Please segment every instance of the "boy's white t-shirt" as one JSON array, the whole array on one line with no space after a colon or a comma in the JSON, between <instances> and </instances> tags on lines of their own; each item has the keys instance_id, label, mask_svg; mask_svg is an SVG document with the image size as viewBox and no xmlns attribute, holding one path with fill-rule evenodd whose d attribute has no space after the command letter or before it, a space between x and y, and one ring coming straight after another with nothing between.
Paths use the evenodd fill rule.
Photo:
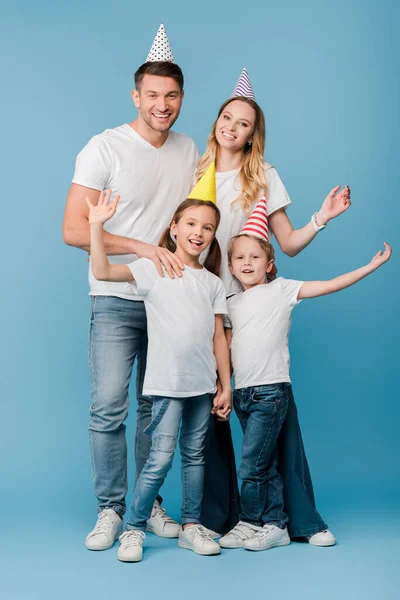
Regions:
<instances>
[{"instance_id":1,"label":"boy's white t-shirt","mask_svg":"<svg viewBox=\"0 0 400 600\"><path fill-rule=\"evenodd\" d=\"M216 173L217 205L221 213L221 221L216 234L222 253L221 276L225 286L227 296L237 293L242 289L240 283L234 278L229 269L227 254L227 249L231 238L239 233L251 214L262 195L260 191L260 197L250 208L248 213L244 213L239 202L232 204L238 197L241 191L240 168L233 171ZM271 214L277 210L288 207L291 203L289 196L275 168L265 162L265 172L268 185L267 208L267 215Z\"/></svg>"},{"instance_id":2,"label":"boy's white t-shirt","mask_svg":"<svg viewBox=\"0 0 400 600\"><path fill-rule=\"evenodd\" d=\"M171 397L191 397L216 391L216 361L214 356L213 343L215 314L227 315L225 291L222 282L219 278L205 269L193 269L186 265L181 278L160 277L152 260L142 258L128 265L135 280L130 284L133 292L144 298L147 317L149 338L146 370L143 388L143 394Z\"/></svg>"},{"instance_id":3,"label":"boy's white t-shirt","mask_svg":"<svg viewBox=\"0 0 400 600\"><path fill-rule=\"evenodd\" d=\"M304 282L285 279L280 277L270 283L256 286L227 299L229 317L224 319L226 327L232 327L232 335L231 354L234 373L235 389L285 382L290 382L290 362L288 338L291 324L291 314L294 307L300 302L297 298L300 289Z\"/></svg>"},{"instance_id":4,"label":"boy's white t-shirt","mask_svg":"<svg viewBox=\"0 0 400 600\"><path fill-rule=\"evenodd\" d=\"M107 130L91 139L77 156L73 183L98 190L112 189L112 196L121 195L115 216L105 223L105 230L113 234L157 245L162 232L169 223L177 206L186 198L190 190L194 171L198 161L198 152L193 140L185 135L170 131L167 139L161 148L157 149L147 142L127 123L116 128ZM136 300L141 300L133 291L129 283L99 281L94 278L91 266L89 266L90 295L107 295ZM137 260L136 255L111 255L107 257L111 264L125 264Z\"/></svg>"}]
</instances>

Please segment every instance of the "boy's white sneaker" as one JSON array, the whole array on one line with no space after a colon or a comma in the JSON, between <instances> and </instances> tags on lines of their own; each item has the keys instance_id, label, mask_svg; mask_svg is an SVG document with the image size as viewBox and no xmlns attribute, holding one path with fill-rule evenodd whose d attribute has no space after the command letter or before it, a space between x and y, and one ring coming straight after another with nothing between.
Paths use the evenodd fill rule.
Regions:
<instances>
[{"instance_id":1,"label":"boy's white sneaker","mask_svg":"<svg viewBox=\"0 0 400 600\"><path fill-rule=\"evenodd\" d=\"M239 521L236 526L231 529L227 534L222 537L219 541L220 546L224 548L234 549L235 548L242 548L245 541L253 537L262 527L251 524L243 521Z\"/></svg>"},{"instance_id":2,"label":"boy's white sneaker","mask_svg":"<svg viewBox=\"0 0 400 600\"><path fill-rule=\"evenodd\" d=\"M120 544L117 556L118 560L125 562L138 562L142 560L143 556L143 541L146 537L144 532L140 530L129 530L124 532L119 536Z\"/></svg>"},{"instance_id":3,"label":"boy's white sneaker","mask_svg":"<svg viewBox=\"0 0 400 600\"><path fill-rule=\"evenodd\" d=\"M201 525L194 525L180 529L179 534L178 547L191 550L197 554L202 555L213 555L220 554L221 549L218 543L212 539L208 533L208 530Z\"/></svg>"},{"instance_id":4,"label":"boy's white sneaker","mask_svg":"<svg viewBox=\"0 0 400 600\"><path fill-rule=\"evenodd\" d=\"M87 536L85 540L86 549L100 551L110 548L119 537L123 529L123 521L119 515L112 509L104 509L99 514L97 522L94 528Z\"/></svg>"},{"instance_id":5,"label":"boy's white sneaker","mask_svg":"<svg viewBox=\"0 0 400 600\"><path fill-rule=\"evenodd\" d=\"M177 538L179 534L180 525L170 517L168 515L163 507L159 504L158 500L155 500L150 517L147 521L147 531L151 532L161 537L168 538Z\"/></svg>"},{"instance_id":6,"label":"boy's white sneaker","mask_svg":"<svg viewBox=\"0 0 400 600\"><path fill-rule=\"evenodd\" d=\"M334 535L328 530L323 531L318 533L312 536L308 536L308 542L315 546L325 547L332 546L336 544L336 540Z\"/></svg>"},{"instance_id":7,"label":"boy's white sneaker","mask_svg":"<svg viewBox=\"0 0 400 600\"><path fill-rule=\"evenodd\" d=\"M273 547L285 546L290 544L290 540L287 529L281 529L271 524L265 524L253 537L244 541L242 546L246 549L254 551L260 551L269 549Z\"/></svg>"}]
</instances>

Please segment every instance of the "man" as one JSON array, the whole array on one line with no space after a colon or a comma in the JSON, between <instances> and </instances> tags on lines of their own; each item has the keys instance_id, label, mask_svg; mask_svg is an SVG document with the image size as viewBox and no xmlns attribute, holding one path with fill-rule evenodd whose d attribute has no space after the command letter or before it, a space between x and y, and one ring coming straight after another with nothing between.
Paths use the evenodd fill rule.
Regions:
<instances>
[{"instance_id":1,"label":"man","mask_svg":"<svg viewBox=\"0 0 400 600\"><path fill-rule=\"evenodd\" d=\"M90 252L88 214L85 196L96 205L102 189L111 189L113 194L121 196L117 212L106 228L104 243L111 263L128 262L143 257L153 260L161 276L164 267L170 277L181 276L182 263L170 252L157 246L158 240L177 206L189 193L198 156L194 142L187 136L170 131L179 115L184 95L182 70L174 62L164 28L161 24L146 62L135 72L135 88L132 92L133 101L139 113L136 120L93 137L78 156L73 181L67 199L63 229L64 242ZM146 317L143 300L133 294L129 284L97 282L89 266L89 279L92 301L90 325L89 358L92 387L92 402L89 427L95 492L99 502L99 517L95 527L86 538L86 548L93 550L102 550L111 547L122 531L127 487L127 449L124 424L129 408L128 389L134 361L138 356L137 393L138 404L135 446L136 478L146 462L152 438L143 433L151 419L151 398L141 395L147 346ZM178 537L179 525L169 518L157 499L148 526L149 530L164 537Z\"/></svg>"}]
</instances>

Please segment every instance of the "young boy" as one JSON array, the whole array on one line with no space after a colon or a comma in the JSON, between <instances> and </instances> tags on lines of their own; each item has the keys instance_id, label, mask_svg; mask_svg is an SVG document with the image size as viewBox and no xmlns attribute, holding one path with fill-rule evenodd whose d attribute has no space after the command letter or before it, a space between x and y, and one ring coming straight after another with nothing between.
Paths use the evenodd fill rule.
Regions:
<instances>
[{"instance_id":1,"label":"young boy","mask_svg":"<svg viewBox=\"0 0 400 600\"><path fill-rule=\"evenodd\" d=\"M354 284L374 271L388 261L391 255L391 247L385 243L385 252L379 251L366 266L328 281L311 281L307 282L288 280L281 277L267 284L266 275L273 267L275 254L272 247L265 239L242 233L232 238L228 251L230 270L242 285L244 291L228 299L229 322L226 322L228 340L231 344L231 355L235 381L234 406L244 433L241 463L238 474L242 480L240 521L231 531L219 540L221 546L227 548L244 548L257 551L290 544L290 539L286 527L287 519L283 507L283 484L278 470L277 441L292 393L289 366L290 362L288 344L292 310L301 300L334 293ZM335 543L333 535L327 530L327 546Z\"/></svg>"}]
</instances>

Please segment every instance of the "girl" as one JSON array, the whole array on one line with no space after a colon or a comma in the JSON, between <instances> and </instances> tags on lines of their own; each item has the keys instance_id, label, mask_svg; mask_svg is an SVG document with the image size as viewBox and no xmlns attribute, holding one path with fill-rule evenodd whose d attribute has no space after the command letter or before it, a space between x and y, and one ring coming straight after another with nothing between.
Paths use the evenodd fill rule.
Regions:
<instances>
[{"instance_id":1,"label":"girl","mask_svg":"<svg viewBox=\"0 0 400 600\"><path fill-rule=\"evenodd\" d=\"M217 235L222 253L221 276L228 296L241 290L240 283L231 275L226 253L231 237L238 234L259 199L265 194L267 201L268 225L284 253L293 257L303 250L330 221L348 209L350 205L350 189L346 186L340 193L337 185L327 196L318 212L314 213L309 223L301 229L295 230L286 214L286 209L291 202L276 170L264 161L265 123L263 112L255 100L245 69L233 94L221 107L209 137L206 151L199 163L198 178L202 175L214 160L216 165L217 204L221 213L221 223ZM292 537L307 537L312 544L321 545L334 542L333 534L324 534L328 527L316 510L311 479L301 436L295 403L291 400L280 439L280 466L285 483L285 501L289 516L289 529ZM206 472L202 514L204 523L211 529L221 532L227 531L238 521L239 501L233 447L229 425L211 419L205 453L214 459L206 462ZM269 278L277 272L274 266Z\"/></svg>"},{"instance_id":2,"label":"girl","mask_svg":"<svg viewBox=\"0 0 400 600\"><path fill-rule=\"evenodd\" d=\"M383 265L391 257L391 247L385 243L385 252L379 251L366 266L328 281L313 281L305 282L289 280L280 277L266 285L266 274L272 271L274 260L273 248L268 242L252 235L242 233L232 239L228 251L229 266L232 273L242 285L243 292L228 299L229 326L233 328L228 336L231 340L231 355L235 382L234 395L234 405L244 433L242 456L239 475L242 480L240 521L229 533L219 540L222 547L231 548L241 547L257 551L290 544L290 540L286 525L288 520L284 511L283 484L278 469L278 453L277 442L292 395L289 368L290 363L288 341L292 310L301 300L334 293L353 285Z\"/></svg>"},{"instance_id":3,"label":"girl","mask_svg":"<svg viewBox=\"0 0 400 600\"><path fill-rule=\"evenodd\" d=\"M138 295L143 297L147 314L149 344L143 394L153 396L152 421L146 432L153 435L150 455L136 483L129 519L125 531L120 537L118 560L133 562L142 560L144 532L157 494L173 461L179 429L183 484L182 527L179 533L179 546L204 555L218 554L221 549L200 524L200 516L204 471L204 443L216 385L216 369L222 388L222 399L219 403L217 413L220 418L226 418L231 409L231 399L229 354L223 326L222 315L226 314L225 292L221 281L217 276L221 255L215 236L220 217L218 207L211 201L198 200L196 188L189 198L180 204L160 241L160 245L172 249L185 266L181 278L160 277L153 262L144 258L127 265L109 264L103 245L103 225L115 212L119 197L109 204L110 193L100 196L99 205L93 206L88 200L91 237L91 259L95 277L102 280L130 282ZM209 247L209 255L204 267L199 264L200 253Z\"/></svg>"}]
</instances>

